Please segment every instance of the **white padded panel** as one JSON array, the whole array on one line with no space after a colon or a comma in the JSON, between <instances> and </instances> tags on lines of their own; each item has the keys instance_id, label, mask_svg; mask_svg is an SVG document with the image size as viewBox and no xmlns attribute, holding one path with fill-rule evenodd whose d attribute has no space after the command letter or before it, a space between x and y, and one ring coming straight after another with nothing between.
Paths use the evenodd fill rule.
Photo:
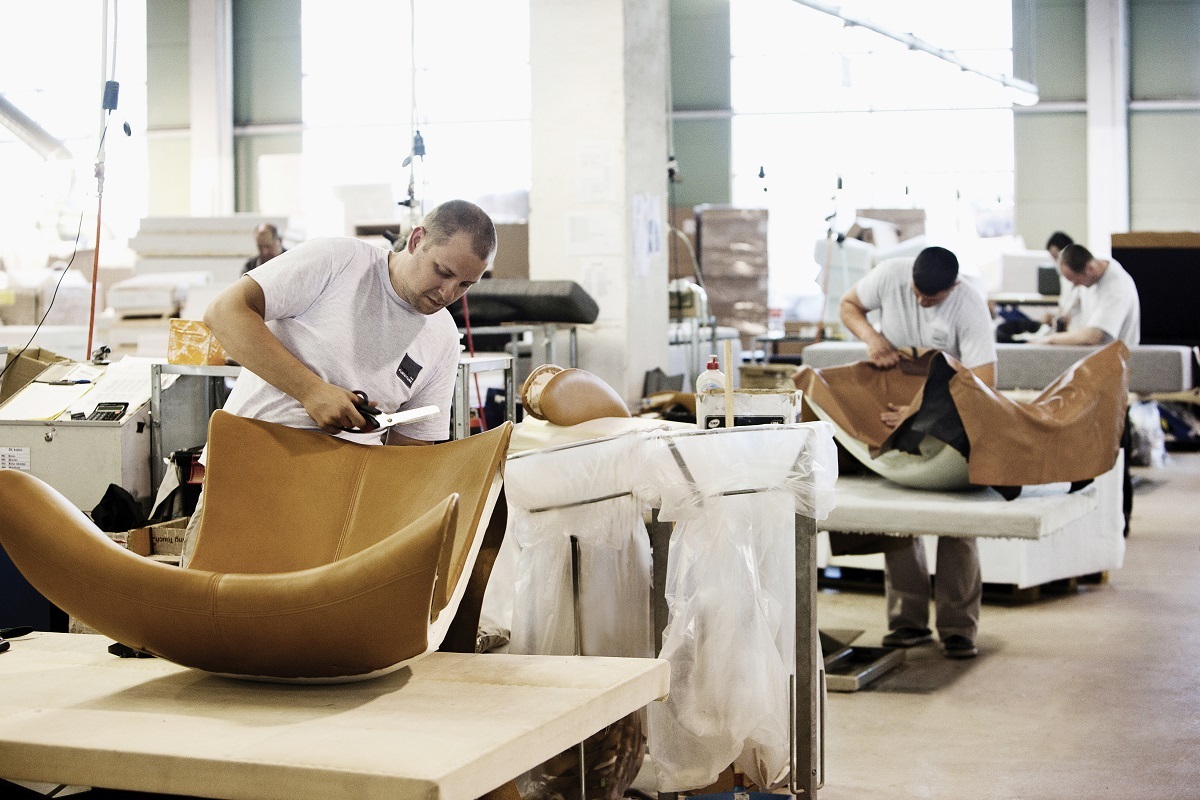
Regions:
<instances>
[{"instance_id":1,"label":"white padded panel","mask_svg":"<svg viewBox=\"0 0 1200 800\"><path fill-rule=\"evenodd\" d=\"M1020 496L1012 501L1006 501L995 491L985 488L949 492L912 490L883 479L869 476L840 476L835 487L835 508L820 526L824 530L867 533L918 534L989 538L1039 539L1061 530L1095 511L1102 504L1111 505L1115 496L1118 517L1122 463L1119 458L1115 466L1087 487L1074 493L1067 494L1068 483L1024 487Z\"/></svg>"}]
</instances>

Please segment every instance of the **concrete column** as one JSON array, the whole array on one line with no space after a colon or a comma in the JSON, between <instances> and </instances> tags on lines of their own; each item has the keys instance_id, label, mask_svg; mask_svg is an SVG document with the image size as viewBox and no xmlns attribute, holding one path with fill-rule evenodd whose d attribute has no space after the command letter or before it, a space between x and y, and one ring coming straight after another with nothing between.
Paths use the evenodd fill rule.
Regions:
<instances>
[{"instance_id":1,"label":"concrete column","mask_svg":"<svg viewBox=\"0 0 1200 800\"><path fill-rule=\"evenodd\" d=\"M530 276L534 279L568 279L577 281L597 299L601 315L592 330L580 332L580 367L597 374L631 402L641 397L644 372L667 364L667 118L668 0L531 0L532 145L533 171L530 204Z\"/></svg>"},{"instance_id":2,"label":"concrete column","mask_svg":"<svg viewBox=\"0 0 1200 800\"><path fill-rule=\"evenodd\" d=\"M1103 258L1111 254L1111 233L1128 231L1130 222L1129 117L1129 20L1127 0L1086 0L1087 71L1086 78L1087 102L1087 182L1088 216L1087 247L1097 256Z\"/></svg>"},{"instance_id":3,"label":"concrete column","mask_svg":"<svg viewBox=\"0 0 1200 800\"><path fill-rule=\"evenodd\" d=\"M233 107L232 78L232 0L189 0L189 75L191 148L191 215L196 216L230 215L234 210Z\"/></svg>"}]
</instances>

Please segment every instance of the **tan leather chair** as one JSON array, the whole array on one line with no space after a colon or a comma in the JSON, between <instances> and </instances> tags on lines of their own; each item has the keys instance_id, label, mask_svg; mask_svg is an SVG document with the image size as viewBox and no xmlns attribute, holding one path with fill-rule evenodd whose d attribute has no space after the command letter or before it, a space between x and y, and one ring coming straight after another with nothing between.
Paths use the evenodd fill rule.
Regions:
<instances>
[{"instance_id":1,"label":"tan leather chair","mask_svg":"<svg viewBox=\"0 0 1200 800\"><path fill-rule=\"evenodd\" d=\"M423 447L373 447L218 412L210 423L205 505L192 562L186 570L145 559L117 546L53 488L23 472L0 470L0 542L30 583L63 610L120 642L187 666L234 676L287 681L338 681L363 679L387 672L441 644L463 597L499 493L511 424L459 441Z\"/></svg>"}]
</instances>

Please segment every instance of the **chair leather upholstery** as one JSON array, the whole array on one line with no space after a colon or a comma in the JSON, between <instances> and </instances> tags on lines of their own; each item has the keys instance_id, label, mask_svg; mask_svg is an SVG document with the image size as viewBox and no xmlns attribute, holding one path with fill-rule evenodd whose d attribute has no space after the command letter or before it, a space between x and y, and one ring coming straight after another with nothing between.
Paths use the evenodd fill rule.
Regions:
<instances>
[{"instance_id":1,"label":"chair leather upholstery","mask_svg":"<svg viewBox=\"0 0 1200 800\"><path fill-rule=\"evenodd\" d=\"M23 472L0 469L0 543L31 584L62 609L117 641L188 666L234 676L287 681L334 681L362 679L387 672L435 647L452 617L497 495L511 424L461 441L423 447L372 447L218 412L211 419L205 505L192 563L185 570L140 557L115 544L51 486ZM431 622L440 616L444 622L433 636Z\"/></svg>"},{"instance_id":2,"label":"chair leather upholstery","mask_svg":"<svg viewBox=\"0 0 1200 800\"><path fill-rule=\"evenodd\" d=\"M545 364L532 371L522 386L521 393L523 408L530 416L562 426L569 426L600 418L613 417L629 418L631 414L626 404L613 388L592 373L576 368L564 369L555 365Z\"/></svg>"}]
</instances>

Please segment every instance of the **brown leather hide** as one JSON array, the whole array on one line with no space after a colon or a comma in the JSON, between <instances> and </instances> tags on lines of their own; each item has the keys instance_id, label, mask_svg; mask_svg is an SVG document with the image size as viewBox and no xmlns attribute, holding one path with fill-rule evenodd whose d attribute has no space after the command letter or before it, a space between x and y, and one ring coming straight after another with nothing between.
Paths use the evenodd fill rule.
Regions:
<instances>
[{"instance_id":1,"label":"brown leather hide","mask_svg":"<svg viewBox=\"0 0 1200 800\"><path fill-rule=\"evenodd\" d=\"M929 351L917 358L904 356L896 367L882 370L866 360L838 367L819 369L801 366L793 378L796 387L802 391L806 403L810 397L842 431L869 446L872 456L877 456L892 430L884 425L880 417L890 403L900 406L908 404L922 389L935 351Z\"/></svg>"},{"instance_id":2,"label":"brown leather hide","mask_svg":"<svg viewBox=\"0 0 1200 800\"><path fill-rule=\"evenodd\" d=\"M801 366L794 383L846 433L867 445L873 456L894 448L904 432L932 405L929 398L949 392L953 405L948 416L957 416L969 445L968 462L970 482L981 486L1018 486L1092 479L1112 468L1120 447L1128 398L1127 346L1117 341L1080 359L1029 402L1014 401L987 386L962 364L944 354L934 353L891 369L878 369L866 361L820 370ZM879 419L889 402L909 408L895 431L888 430ZM922 420L929 428L938 428L938 421ZM935 437L952 443L950 437L930 433Z\"/></svg>"}]
</instances>

